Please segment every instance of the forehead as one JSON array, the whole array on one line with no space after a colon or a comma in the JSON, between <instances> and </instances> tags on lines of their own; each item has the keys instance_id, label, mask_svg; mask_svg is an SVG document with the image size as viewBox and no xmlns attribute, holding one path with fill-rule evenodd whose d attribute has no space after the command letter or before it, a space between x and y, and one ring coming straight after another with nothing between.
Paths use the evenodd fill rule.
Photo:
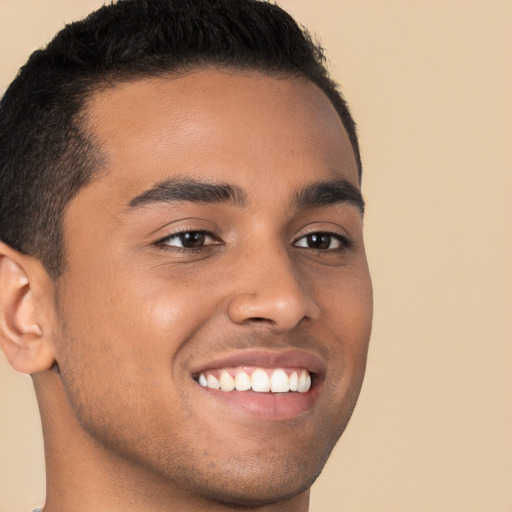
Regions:
<instances>
[{"instance_id":1,"label":"forehead","mask_svg":"<svg viewBox=\"0 0 512 512\"><path fill-rule=\"evenodd\" d=\"M315 171L323 173L322 178L340 177L358 185L357 169L352 149L343 125L330 101L317 86L306 80L287 77L272 77L256 72L237 72L214 70L201 70L189 74L165 76L124 83L94 95L87 107L88 127L106 159L106 178L115 189L122 188L125 195L136 194L146 187L170 177L185 175L200 179L212 177L222 182L237 182L243 187L257 189L264 179L285 175L287 179L310 180Z\"/></svg>"}]
</instances>

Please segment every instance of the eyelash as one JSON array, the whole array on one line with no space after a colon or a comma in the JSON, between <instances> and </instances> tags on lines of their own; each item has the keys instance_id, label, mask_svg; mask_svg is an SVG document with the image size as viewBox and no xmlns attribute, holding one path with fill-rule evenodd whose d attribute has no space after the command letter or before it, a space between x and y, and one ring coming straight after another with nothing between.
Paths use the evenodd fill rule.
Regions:
<instances>
[{"instance_id":1,"label":"eyelash","mask_svg":"<svg viewBox=\"0 0 512 512\"><path fill-rule=\"evenodd\" d=\"M200 230L182 229L168 235L157 241L155 245L156 245L165 250L182 253L196 253L209 247L216 245L223 245L223 243L212 233L206 230ZM175 238L177 238L188 234L198 234L212 238L214 242L206 245L202 245L198 247L182 247L169 245L167 242Z\"/></svg>"},{"instance_id":2,"label":"eyelash","mask_svg":"<svg viewBox=\"0 0 512 512\"><path fill-rule=\"evenodd\" d=\"M204 250L207 248L218 245L224 245L222 241L212 233L206 230L199 230L183 229L170 234L154 243L162 249L180 253L196 253ZM329 254L338 254L347 251L353 246L353 242L347 237L338 233L323 231L314 231L309 233L304 234L293 242L293 247L302 247L317 254L325 256ZM170 245L167 242L173 239L190 234L197 234L211 238L215 242L195 247L182 247ZM339 247L332 249L319 249L310 247L306 247L296 244L301 240L305 239L314 236L327 236L339 242Z\"/></svg>"},{"instance_id":3,"label":"eyelash","mask_svg":"<svg viewBox=\"0 0 512 512\"><path fill-rule=\"evenodd\" d=\"M353 247L353 242L347 237L338 233L336 233L325 231L312 231L312 232L304 234L296 240L294 241L293 246L296 247L303 247L296 244L301 240L308 238L306 237L319 236L326 236L339 242L339 247L331 249L321 249L310 247L304 247L304 248L314 252L319 255L326 256L330 254L339 254L344 252L348 250Z\"/></svg>"}]
</instances>

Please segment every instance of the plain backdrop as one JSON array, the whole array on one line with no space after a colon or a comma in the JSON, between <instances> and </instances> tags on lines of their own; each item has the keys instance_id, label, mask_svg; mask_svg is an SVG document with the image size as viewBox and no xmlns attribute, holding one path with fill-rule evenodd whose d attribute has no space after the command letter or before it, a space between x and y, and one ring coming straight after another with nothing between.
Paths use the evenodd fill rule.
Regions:
<instances>
[{"instance_id":1,"label":"plain backdrop","mask_svg":"<svg viewBox=\"0 0 512 512\"><path fill-rule=\"evenodd\" d=\"M418 0L400 1L282 0L282 4L324 41L334 75L339 79L359 126L364 165L363 191L367 202L366 241L375 290L375 320L365 384L352 421L312 492L312 512L512 512L512 114L512 0ZM29 377L15 374L0 353L0 512L25 512L44 501L44 470L39 418ZM46 43L64 23L79 18L100 5L102 0L0 0L0 88L3 92L31 51Z\"/></svg>"}]
</instances>

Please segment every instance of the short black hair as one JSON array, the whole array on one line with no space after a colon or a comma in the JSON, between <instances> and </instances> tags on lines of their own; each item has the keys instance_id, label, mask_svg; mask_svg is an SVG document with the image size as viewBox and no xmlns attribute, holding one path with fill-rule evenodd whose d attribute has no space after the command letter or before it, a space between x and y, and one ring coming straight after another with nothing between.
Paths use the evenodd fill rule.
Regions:
<instances>
[{"instance_id":1,"label":"short black hair","mask_svg":"<svg viewBox=\"0 0 512 512\"><path fill-rule=\"evenodd\" d=\"M59 278L65 260L62 236L62 220L66 205L99 171L101 159L98 148L85 128L84 104L92 93L126 81L213 66L258 71L271 75L299 77L310 80L323 90L338 113L350 140L361 176L361 162L355 124L337 85L328 74L323 48L281 8L274 4L259 0L121 0L102 7L83 20L66 26L44 49L34 51L0 101L0 239L18 251L39 258L52 279Z\"/></svg>"}]
</instances>

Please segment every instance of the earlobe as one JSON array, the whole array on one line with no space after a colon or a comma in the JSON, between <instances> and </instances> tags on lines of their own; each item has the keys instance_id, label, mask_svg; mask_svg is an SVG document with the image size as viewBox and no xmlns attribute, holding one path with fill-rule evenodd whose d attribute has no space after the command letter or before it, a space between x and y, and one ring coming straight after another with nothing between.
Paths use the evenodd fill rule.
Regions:
<instances>
[{"instance_id":1,"label":"earlobe","mask_svg":"<svg viewBox=\"0 0 512 512\"><path fill-rule=\"evenodd\" d=\"M14 369L23 373L30 374L48 369L54 364L54 354L40 321L43 312L38 311L35 298L35 289L36 271L30 263L32 258L19 253L4 244L0 243L0 347Z\"/></svg>"}]
</instances>

